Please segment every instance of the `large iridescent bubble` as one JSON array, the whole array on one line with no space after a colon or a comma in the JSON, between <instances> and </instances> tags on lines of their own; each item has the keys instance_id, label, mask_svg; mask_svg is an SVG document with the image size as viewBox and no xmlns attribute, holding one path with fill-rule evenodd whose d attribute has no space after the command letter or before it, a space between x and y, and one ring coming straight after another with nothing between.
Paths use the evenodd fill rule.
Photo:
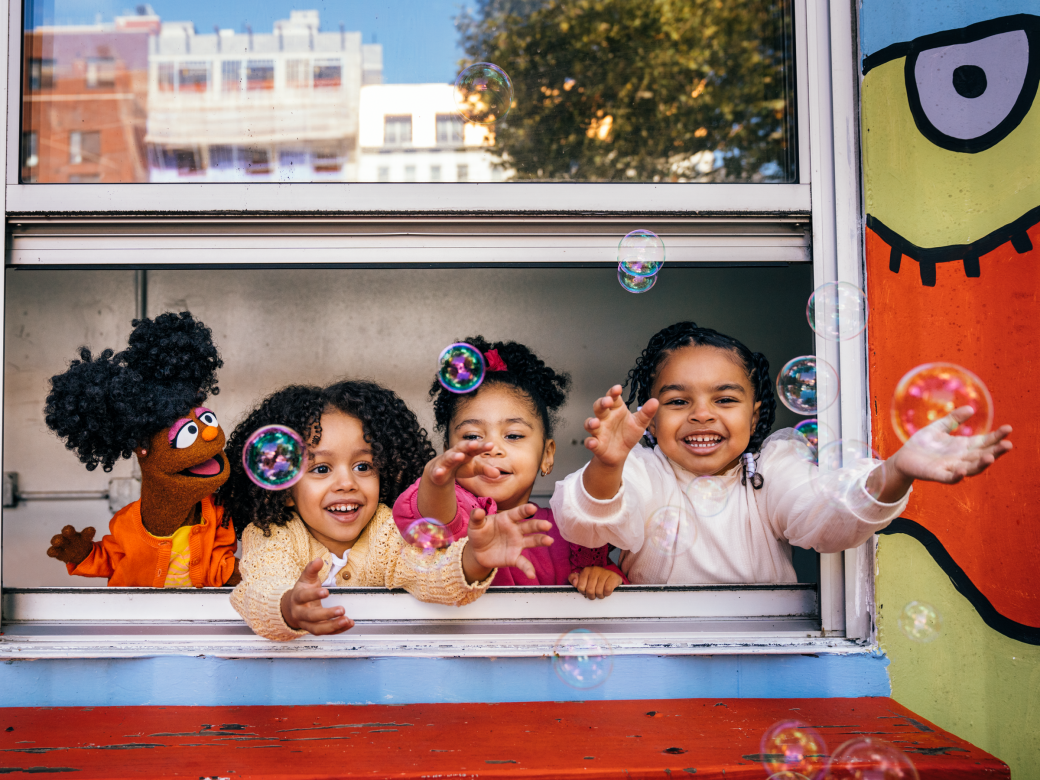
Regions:
<instances>
[{"instance_id":1,"label":"large iridescent bubble","mask_svg":"<svg viewBox=\"0 0 1040 780\"><path fill-rule=\"evenodd\" d=\"M822 737L816 730L797 720L786 720L776 723L767 730L762 738L760 748L766 773L788 772L813 777L827 765L827 747Z\"/></svg>"},{"instance_id":2,"label":"large iridescent bubble","mask_svg":"<svg viewBox=\"0 0 1040 780\"><path fill-rule=\"evenodd\" d=\"M260 487L267 490L284 490L295 484L304 475L307 459L307 449L301 437L294 431L286 426L270 425L259 428L246 440L243 451L243 464L246 474L250 480Z\"/></svg>"},{"instance_id":3,"label":"large iridescent bubble","mask_svg":"<svg viewBox=\"0 0 1040 780\"><path fill-rule=\"evenodd\" d=\"M433 518L419 518L408 525L402 535L406 543L401 550L401 557L405 565L417 571L432 571L443 567L448 562L448 555L442 551L453 543L454 539L449 529L443 524Z\"/></svg>"},{"instance_id":4,"label":"large iridescent bubble","mask_svg":"<svg viewBox=\"0 0 1040 780\"><path fill-rule=\"evenodd\" d=\"M461 394L470 392L476 389L483 380L486 368L484 358L478 349L467 343L455 343L445 348L440 354L438 380L445 389L451 392Z\"/></svg>"},{"instance_id":5,"label":"large iridescent bubble","mask_svg":"<svg viewBox=\"0 0 1040 780\"><path fill-rule=\"evenodd\" d=\"M868 311L866 297L863 291L854 285L843 282L830 282L818 287L809 298L806 311L808 322L816 334L825 339L832 341L840 341L852 339L861 333L866 327Z\"/></svg>"},{"instance_id":6,"label":"large iridescent bubble","mask_svg":"<svg viewBox=\"0 0 1040 780\"><path fill-rule=\"evenodd\" d=\"M606 681L613 669L613 650L608 640L600 634L584 629L576 629L563 634L556 643L553 654L553 666L556 673L563 682L574 688L587 689L595 687Z\"/></svg>"},{"instance_id":7,"label":"large iridescent bubble","mask_svg":"<svg viewBox=\"0 0 1040 780\"><path fill-rule=\"evenodd\" d=\"M723 478L709 475L696 477L690 482L685 491L698 517L712 517L722 512L728 503L731 491L729 483Z\"/></svg>"},{"instance_id":8,"label":"large iridescent bubble","mask_svg":"<svg viewBox=\"0 0 1040 780\"><path fill-rule=\"evenodd\" d=\"M675 556L683 554L691 549L696 539L697 529L694 516L685 507L665 506L654 511L647 520L644 526L645 544L667 556Z\"/></svg>"},{"instance_id":9,"label":"large iridescent bubble","mask_svg":"<svg viewBox=\"0 0 1040 780\"><path fill-rule=\"evenodd\" d=\"M779 400L790 410L801 415L814 415L830 406L837 400L839 392L839 381L837 371L826 361L815 356L799 356L786 363L777 376L776 383Z\"/></svg>"},{"instance_id":10,"label":"large iridescent bubble","mask_svg":"<svg viewBox=\"0 0 1040 780\"><path fill-rule=\"evenodd\" d=\"M978 376L963 367L949 363L930 363L918 366L902 377L895 390L892 403L891 420L897 434L904 443L917 432L961 406L971 406L976 413L952 433L957 436L970 436L989 432L992 428L994 412L992 398L986 386Z\"/></svg>"},{"instance_id":11,"label":"large iridescent bubble","mask_svg":"<svg viewBox=\"0 0 1040 780\"><path fill-rule=\"evenodd\" d=\"M847 741L837 748L831 756L826 775L827 780L919 780L919 774L908 756L895 746L885 741L867 737L861 737Z\"/></svg>"},{"instance_id":12,"label":"large iridescent bubble","mask_svg":"<svg viewBox=\"0 0 1040 780\"><path fill-rule=\"evenodd\" d=\"M467 121L479 124L492 124L504 118L511 108L514 94L511 80L503 69L493 63L481 62L467 67L457 77L454 87L454 97L457 110Z\"/></svg>"},{"instance_id":13,"label":"large iridescent bubble","mask_svg":"<svg viewBox=\"0 0 1040 780\"><path fill-rule=\"evenodd\" d=\"M663 241L652 231L644 229L637 229L627 234L619 243L618 252L619 269L632 276L639 277L647 277L654 276L661 268L665 259L665 249Z\"/></svg>"},{"instance_id":14,"label":"large iridescent bubble","mask_svg":"<svg viewBox=\"0 0 1040 780\"><path fill-rule=\"evenodd\" d=\"M642 293L651 289L656 283L657 279L657 275L643 276L636 276L629 273L622 268L619 263L618 270L618 280L622 287L628 291L634 293Z\"/></svg>"}]
</instances>

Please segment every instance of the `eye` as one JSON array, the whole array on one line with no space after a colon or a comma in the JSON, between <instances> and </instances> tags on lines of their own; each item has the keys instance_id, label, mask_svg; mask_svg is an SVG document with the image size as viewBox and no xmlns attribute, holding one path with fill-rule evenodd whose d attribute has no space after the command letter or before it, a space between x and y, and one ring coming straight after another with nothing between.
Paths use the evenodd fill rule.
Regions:
<instances>
[{"instance_id":1,"label":"eye","mask_svg":"<svg viewBox=\"0 0 1040 780\"><path fill-rule=\"evenodd\" d=\"M311 469L311 473L321 474L325 474L330 473L330 467L326 464L319 464Z\"/></svg>"},{"instance_id":2,"label":"eye","mask_svg":"<svg viewBox=\"0 0 1040 780\"><path fill-rule=\"evenodd\" d=\"M524 438L523 434L515 433L510 433L505 436L506 439L511 441L520 440Z\"/></svg>"},{"instance_id":3,"label":"eye","mask_svg":"<svg viewBox=\"0 0 1040 780\"><path fill-rule=\"evenodd\" d=\"M362 462L355 465L355 470L361 473L372 472L373 468L372 464L367 462Z\"/></svg>"},{"instance_id":4,"label":"eye","mask_svg":"<svg viewBox=\"0 0 1040 780\"><path fill-rule=\"evenodd\" d=\"M208 411L199 416L199 420L203 425L208 426L217 427L219 424L214 413Z\"/></svg>"},{"instance_id":5,"label":"eye","mask_svg":"<svg viewBox=\"0 0 1040 780\"><path fill-rule=\"evenodd\" d=\"M1005 30L986 35L995 29L993 21L974 27L975 39L966 41L967 29L929 37L930 47L910 54L906 62L906 84L911 111L920 132L935 144L950 151L976 153L994 146L1018 126L1029 111L1040 79L1040 52L1033 51L1040 43L1040 37L1035 30L1016 29L1006 30L1007 20L994 20Z\"/></svg>"},{"instance_id":6,"label":"eye","mask_svg":"<svg viewBox=\"0 0 1040 780\"><path fill-rule=\"evenodd\" d=\"M473 433L466 433L461 436L462 439L467 440L476 440L481 438L479 434Z\"/></svg>"},{"instance_id":7,"label":"eye","mask_svg":"<svg viewBox=\"0 0 1040 780\"><path fill-rule=\"evenodd\" d=\"M180 449L189 447L196 442L199 432L198 426L194 421L190 421L182 426L176 435L172 443L173 448Z\"/></svg>"}]
</instances>

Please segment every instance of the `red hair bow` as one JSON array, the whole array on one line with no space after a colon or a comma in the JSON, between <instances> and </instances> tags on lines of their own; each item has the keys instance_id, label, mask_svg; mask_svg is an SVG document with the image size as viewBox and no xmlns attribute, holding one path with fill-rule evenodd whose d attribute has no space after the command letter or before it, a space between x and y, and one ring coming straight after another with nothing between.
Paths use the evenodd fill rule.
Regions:
<instances>
[{"instance_id":1,"label":"red hair bow","mask_svg":"<svg viewBox=\"0 0 1040 780\"><path fill-rule=\"evenodd\" d=\"M506 371L508 370L506 365L499 355L497 349L491 349L486 354L487 366L488 370L493 372L498 371Z\"/></svg>"}]
</instances>

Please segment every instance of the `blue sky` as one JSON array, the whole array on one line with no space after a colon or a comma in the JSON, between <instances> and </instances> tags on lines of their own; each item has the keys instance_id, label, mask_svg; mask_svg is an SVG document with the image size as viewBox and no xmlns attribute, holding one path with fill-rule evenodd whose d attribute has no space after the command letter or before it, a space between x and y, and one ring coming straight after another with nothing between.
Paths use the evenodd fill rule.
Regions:
<instances>
[{"instance_id":1,"label":"blue sky","mask_svg":"<svg viewBox=\"0 0 1040 780\"><path fill-rule=\"evenodd\" d=\"M453 82L461 52L458 48L454 20L463 4L461 0L275 0L151 0L151 6L166 21L194 21L198 33L212 33L214 25L242 32L247 21L255 32L271 32L274 19L288 18L290 9L318 9L323 30L335 32L342 21L348 31L361 31L365 43L376 41L384 47L384 80L389 83ZM102 21L111 21L114 16L125 13L137 3L126 0L43 0L32 3L47 21L59 24L91 23L100 15Z\"/></svg>"}]
</instances>

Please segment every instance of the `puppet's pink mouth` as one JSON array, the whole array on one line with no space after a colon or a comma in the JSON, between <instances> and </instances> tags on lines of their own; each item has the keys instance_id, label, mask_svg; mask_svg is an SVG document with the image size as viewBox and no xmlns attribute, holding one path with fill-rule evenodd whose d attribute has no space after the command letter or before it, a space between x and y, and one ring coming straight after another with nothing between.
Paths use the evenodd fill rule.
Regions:
<instances>
[{"instance_id":1,"label":"puppet's pink mouth","mask_svg":"<svg viewBox=\"0 0 1040 780\"><path fill-rule=\"evenodd\" d=\"M202 463L191 467L182 472L190 475L207 477L217 475L222 471L223 465L220 459L210 459Z\"/></svg>"}]
</instances>

